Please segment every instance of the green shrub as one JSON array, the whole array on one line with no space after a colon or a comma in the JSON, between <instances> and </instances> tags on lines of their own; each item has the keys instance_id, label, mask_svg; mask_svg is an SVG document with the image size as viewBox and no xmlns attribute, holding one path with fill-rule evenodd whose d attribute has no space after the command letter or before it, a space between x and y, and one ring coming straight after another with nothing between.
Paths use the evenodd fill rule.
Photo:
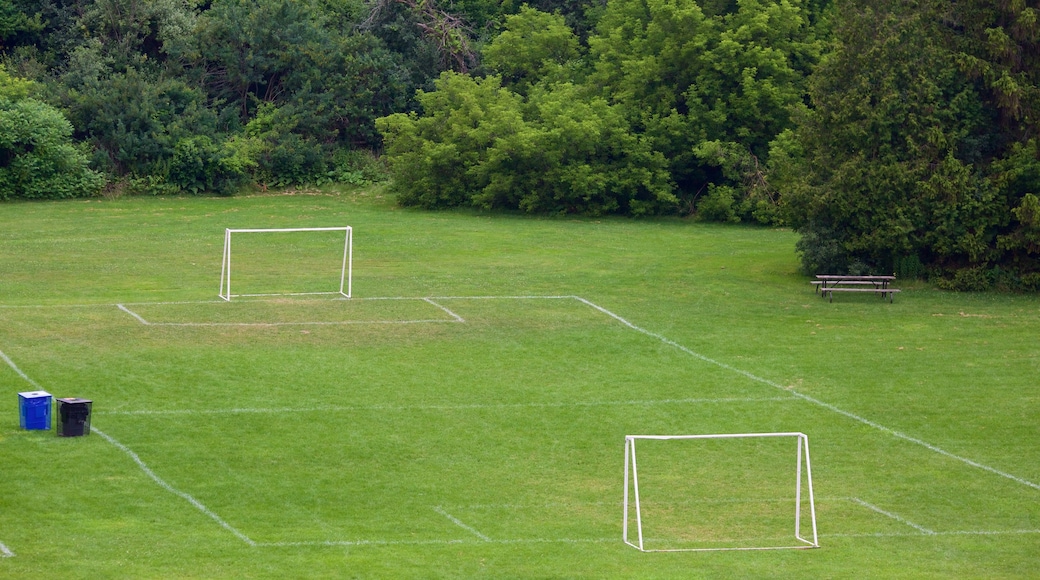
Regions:
<instances>
[{"instance_id":1,"label":"green shrub","mask_svg":"<svg viewBox=\"0 0 1040 580\"><path fill-rule=\"evenodd\" d=\"M201 135L182 139L175 144L173 157L169 164L168 181L183 190L195 194L206 192L212 192L222 194L230 194L243 177L239 166L229 159L230 153L224 150L207 136Z\"/></svg>"},{"instance_id":2,"label":"green shrub","mask_svg":"<svg viewBox=\"0 0 1040 580\"><path fill-rule=\"evenodd\" d=\"M985 291L992 288L992 272L983 266L964 268L956 270L951 278L941 278L936 280L936 284L940 289L967 292L972 292Z\"/></svg>"},{"instance_id":3,"label":"green shrub","mask_svg":"<svg viewBox=\"0 0 1040 580\"><path fill-rule=\"evenodd\" d=\"M702 198L697 205L697 217L702 220L709 221L738 223L742 220L737 214L734 188L730 186L709 184L707 196Z\"/></svg>"},{"instance_id":4,"label":"green shrub","mask_svg":"<svg viewBox=\"0 0 1040 580\"><path fill-rule=\"evenodd\" d=\"M72 126L60 111L44 103L30 98L14 101L0 96L0 200L17 199L48 199L82 197L99 194L105 178L88 168L88 156L71 142Z\"/></svg>"}]
</instances>

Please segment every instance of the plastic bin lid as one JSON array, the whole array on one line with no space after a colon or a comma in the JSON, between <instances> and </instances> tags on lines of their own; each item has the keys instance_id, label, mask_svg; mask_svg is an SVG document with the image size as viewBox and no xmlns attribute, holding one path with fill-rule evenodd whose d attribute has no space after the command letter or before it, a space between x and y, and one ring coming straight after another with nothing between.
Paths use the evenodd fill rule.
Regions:
<instances>
[{"instance_id":1,"label":"plastic bin lid","mask_svg":"<svg viewBox=\"0 0 1040 580\"><path fill-rule=\"evenodd\" d=\"M31 392L22 392L18 393L19 396L25 398L33 398L48 397L53 396L49 393L44 391L35 391Z\"/></svg>"}]
</instances>

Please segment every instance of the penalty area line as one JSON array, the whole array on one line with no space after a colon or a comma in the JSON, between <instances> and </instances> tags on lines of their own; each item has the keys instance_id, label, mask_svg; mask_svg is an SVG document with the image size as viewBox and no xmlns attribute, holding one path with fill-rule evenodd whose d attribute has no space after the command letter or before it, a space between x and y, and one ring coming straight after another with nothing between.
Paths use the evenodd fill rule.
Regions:
<instances>
[{"instance_id":1,"label":"penalty area line","mask_svg":"<svg viewBox=\"0 0 1040 580\"><path fill-rule=\"evenodd\" d=\"M280 322L151 322L122 303L114 305L120 310L131 316L143 325L150 326L185 327L268 327L291 326L318 326L363 325L367 324L378 325L448 323L465 323L464 319L453 311L429 298L416 298L412 300L425 302L439 309L452 318L448 319L377 320L318 321ZM158 305L173 304L192 304L191 303L153 303ZM221 302L204 302L216 304Z\"/></svg>"},{"instance_id":2,"label":"penalty area line","mask_svg":"<svg viewBox=\"0 0 1040 580\"><path fill-rule=\"evenodd\" d=\"M888 511L855 497L850 497L848 500L877 513L885 516L917 530L926 535L935 535L937 532L919 525L897 514Z\"/></svg>"},{"instance_id":3,"label":"penalty area line","mask_svg":"<svg viewBox=\"0 0 1040 580\"><path fill-rule=\"evenodd\" d=\"M432 509L446 518L459 527L471 533L485 542L492 542L491 538L480 532L471 526L466 524L457 518L447 512L441 506L436 506Z\"/></svg>"}]
</instances>

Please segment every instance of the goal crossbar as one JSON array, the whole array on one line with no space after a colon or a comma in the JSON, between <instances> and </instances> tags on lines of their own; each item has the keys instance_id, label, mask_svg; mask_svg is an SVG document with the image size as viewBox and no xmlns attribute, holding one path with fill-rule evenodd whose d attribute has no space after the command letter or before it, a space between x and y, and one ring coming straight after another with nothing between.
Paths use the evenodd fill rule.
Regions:
<instances>
[{"instance_id":1,"label":"goal crossbar","mask_svg":"<svg viewBox=\"0 0 1040 580\"><path fill-rule=\"evenodd\" d=\"M225 233L219 296L226 301L230 301L234 297L285 295L320 295L337 294L347 298L351 298L352 286L352 226L347 226L333 227L272 228L226 228ZM344 249L341 268L339 290L328 292L297 292L282 294L231 294L231 247L232 233L281 233L304 232L328 232L330 231L344 231Z\"/></svg>"},{"instance_id":2,"label":"goal crossbar","mask_svg":"<svg viewBox=\"0 0 1040 580\"><path fill-rule=\"evenodd\" d=\"M625 439L623 541L630 546L644 552L718 551L737 550L765 550L815 548L819 547L810 460L807 435L799 432L778 432L774 433L704 434L696 435L627 435ZM733 439L740 438L772 438L774 437L793 437L797 439L796 465L794 538L801 544L786 546L737 547L647 549L644 543L636 455L636 441L641 440ZM804 537L801 530L803 487L802 489L803 455L807 498L811 523L811 538ZM629 538L630 483L635 508L636 539Z\"/></svg>"}]
</instances>

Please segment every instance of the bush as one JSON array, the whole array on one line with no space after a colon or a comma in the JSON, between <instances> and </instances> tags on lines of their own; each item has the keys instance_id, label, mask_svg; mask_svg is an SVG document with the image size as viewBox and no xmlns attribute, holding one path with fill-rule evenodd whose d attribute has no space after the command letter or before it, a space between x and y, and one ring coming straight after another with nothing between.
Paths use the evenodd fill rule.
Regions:
<instances>
[{"instance_id":1,"label":"bush","mask_svg":"<svg viewBox=\"0 0 1040 580\"><path fill-rule=\"evenodd\" d=\"M708 195L702 198L697 205L697 218L706 221L739 223L741 220L735 208L735 192L732 186L709 184L708 189Z\"/></svg>"},{"instance_id":2,"label":"bush","mask_svg":"<svg viewBox=\"0 0 1040 580\"><path fill-rule=\"evenodd\" d=\"M212 192L229 195L240 182L243 176L241 169L229 159L231 154L212 141L209 137L203 135L182 139L175 144L173 157L169 164L168 181L183 190L195 194L206 192Z\"/></svg>"},{"instance_id":3,"label":"bush","mask_svg":"<svg viewBox=\"0 0 1040 580\"><path fill-rule=\"evenodd\" d=\"M104 184L104 177L88 168L88 156L71 142L72 126L60 111L42 102L27 98L16 102L0 96L0 200L17 199L49 199L92 196L99 193Z\"/></svg>"},{"instance_id":4,"label":"bush","mask_svg":"<svg viewBox=\"0 0 1040 580\"><path fill-rule=\"evenodd\" d=\"M622 113L603 98L585 98L580 89L568 83L534 87L527 99L501 87L501 80L495 76L478 79L446 72L437 82L435 91L418 95L425 115L398 114L378 120L400 204L434 208L474 205L489 209L517 209L531 213L569 213L646 215L673 209L676 205L663 156L651 150L647 142L631 131Z\"/></svg>"},{"instance_id":5,"label":"bush","mask_svg":"<svg viewBox=\"0 0 1040 580\"><path fill-rule=\"evenodd\" d=\"M970 292L985 291L991 289L992 285L991 271L982 266L963 268L955 271L952 278L941 278L936 281L936 286L942 289L955 291Z\"/></svg>"}]
</instances>

